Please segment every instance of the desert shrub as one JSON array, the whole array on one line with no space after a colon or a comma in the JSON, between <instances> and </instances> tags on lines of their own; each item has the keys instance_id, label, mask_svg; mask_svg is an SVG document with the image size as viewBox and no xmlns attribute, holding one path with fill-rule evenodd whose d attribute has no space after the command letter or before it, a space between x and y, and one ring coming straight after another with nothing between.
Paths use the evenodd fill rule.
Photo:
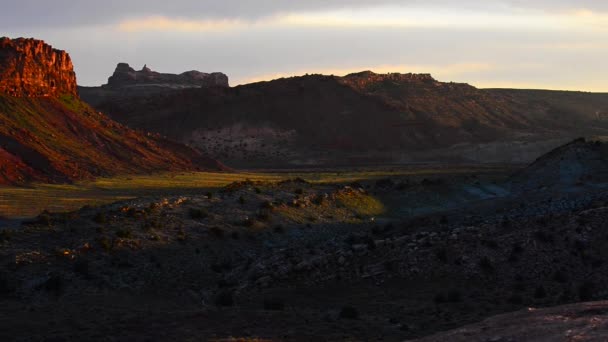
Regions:
<instances>
[{"instance_id":1,"label":"desert shrub","mask_svg":"<svg viewBox=\"0 0 608 342\"><path fill-rule=\"evenodd\" d=\"M53 273L55 274L51 274L50 278L43 284L45 290L56 295L61 295L65 289L65 281L62 275L57 273Z\"/></svg>"},{"instance_id":2,"label":"desert shrub","mask_svg":"<svg viewBox=\"0 0 608 342\"><path fill-rule=\"evenodd\" d=\"M238 200L238 202L242 205L244 205L246 202L245 198L242 196L240 196Z\"/></svg>"},{"instance_id":3,"label":"desert shrub","mask_svg":"<svg viewBox=\"0 0 608 342\"><path fill-rule=\"evenodd\" d=\"M212 199L213 197L213 193L211 192L207 192L206 195L207 199Z\"/></svg>"},{"instance_id":4,"label":"desert shrub","mask_svg":"<svg viewBox=\"0 0 608 342\"><path fill-rule=\"evenodd\" d=\"M89 270L89 264L88 260L80 258L74 263L74 272L88 279L90 275Z\"/></svg>"},{"instance_id":5,"label":"desert shrub","mask_svg":"<svg viewBox=\"0 0 608 342\"><path fill-rule=\"evenodd\" d=\"M0 231L0 242L7 242L11 240L12 235L12 231L8 230L9 229L5 229Z\"/></svg>"},{"instance_id":6,"label":"desert shrub","mask_svg":"<svg viewBox=\"0 0 608 342\"><path fill-rule=\"evenodd\" d=\"M455 289L451 290L447 293L447 299L449 302L453 302L453 303L462 301L462 295L460 291Z\"/></svg>"},{"instance_id":7,"label":"desert shrub","mask_svg":"<svg viewBox=\"0 0 608 342\"><path fill-rule=\"evenodd\" d=\"M218 238L223 238L225 234L224 230L218 227L211 227L210 230L211 234Z\"/></svg>"},{"instance_id":8,"label":"desert shrub","mask_svg":"<svg viewBox=\"0 0 608 342\"><path fill-rule=\"evenodd\" d=\"M498 249L498 243L495 241L490 239L486 239L481 241L481 244L491 249Z\"/></svg>"},{"instance_id":9,"label":"desert shrub","mask_svg":"<svg viewBox=\"0 0 608 342\"><path fill-rule=\"evenodd\" d=\"M519 305L523 304L523 298L521 295L517 294L512 294L507 300L508 303L515 305Z\"/></svg>"},{"instance_id":10,"label":"desert shrub","mask_svg":"<svg viewBox=\"0 0 608 342\"><path fill-rule=\"evenodd\" d=\"M257 218L258 220L264 222L266 222L270 220L270 213L266 210L262 210L258 213Z\"/></svg>"},{"instance_id":11,"label":"desert shrub","mask_svg":"<svg viewBox=\"0 0 608 342\"><path fill-rule=\"evenodd\" d=\"M103 250L107 252L111 250L113 246L113 244L111 240L109 238L105 237L100 237L102 238L97 239L97 241L100 246Z\"/></svg>"},{"instance_id":12,"label":"desert shrub","mask_svg":"<svg viewBox=\"0 0 608 342\"><path fill-rule=\"evenodd\" d=\"M133 237L133 233L132 233L131 229L127 228L122 228L120 229L119 229L115 232L116 236L120 238L129 239Z\"/></svg>"},{"instance_id":13,"label":"desert shrub","mask_svg":"<svg viewBox=\"0 0 608 342\"><path fill-rule=\"evenodd\" d=\"M491 260L486 256L485 256L481 258L479 262L479 266L483 271L487 273L491 273L494 272L495 269L493 264Z\"/></svg>"},{"instance_id":14,"label":"desert shrub","mask_svg":"<svg viewBox=\"0 0 608 342\"><path fill-rule=\"evenodd\" d=\"M312 203L318 206L323 205L323 204L325 201L325 196L321 194L314 196L312 200Z\"/></svg>"},{"instance_id":15,"label":"desert shrub","mask_svg":"<svg viewBox=\"0 0 608 342\"><path fill-rule=\"evenodd\" d=\"M8 274L4 273L5 272L0 272L0 296L7 295L9 295L14 292L14 288L9 278Z\"/></svg>"},{"instance_id":16,"label":"desert shrub","mask_svg":"<svg viewBox=\"0 0 608 342\"><path fill-rule=\"evenodd\" d=\"M547 295L546 289L541 285L535 289L534 297L538 299L541 299L546 297Z\"/></svg>"},{"instance_id":17,"label":"desert shrub","mask_svg":"<svg viewBox=\"0 0 608 342\"><path fill-rule=\"evenodd\" d=\"M302 195L304 192L305 191L301 188L299 188L295 190L294 193L298 195Z\"/></svg>"},{"instance_id":18,"label":"desert shrub","mask_svg":"<svg viewBox=\"0 0 608 342\"><path fill-rule=\"evenodd\" d=\"M350 319L354 320L359 318L359 313L357 309L351 306L346 306L341 309L340 313L340 317L344 319Z\"/></svg>"},{"instance_id":19,"label":"desert shrub","mask_svg":"<svg viewBox=\"0 0 608 342\"><path fill-rule=\"evenodd\" d=\"M176 237L178 241L182 242L186 241L188 236L186 232L182 229L179 229L176 235Z\"/></svg>"},{"instance_id":20,"label":"desert shrub","mask_svg":"<svg viewBox=\"0 0 608 342\"><path fill-rule=\"evenodd\" d=\"M434 298L434 302L438 304L445 303L447 300L444 294L445 293L437 293Z\"/></svg>"},{"instance_id":21,"label":"desert shrub","mask_svg":"<svg viewBox=\"0 0 608 342\"><path fill-rule=\"evenodd\" d=\"M45 210L40 213L32 223L46 226L50 226L51 225L53 220L52 217L51 213L46 210Z\"/></svg>"},{"instance_id":22,"label":"desert shrub","mask_svg":"<svg viewBox=\"0 0 608 342\"><path fill-rule=\"evenodd\" d=\"M520 244L515 243L512 247L512 254L519 254L523 253L524 249L523 248Z\"/></svg>"},{"instance_id":23,"label":"desert shrub","mask_svg":"<svg viewBox=\"0 0 608 342\"><path fill-rule=\"evenodd\" d=\"M580 285L578 289L578 293L580 301L589 301L593 299L593 297L595 290L595 285L591 282L587 281Z\"/></svg>"},{"instance_id":24,"label":"desert shrub","mask_svg":"<svg viewBox=\"0 0 608 342\"><path fill-rule=\"evenodd\" d=\"M274 208L274 204L270 201L265 201L259 206L263 209L267 209L270 210Z\"/></svg>"},{"instance_id":25,"label":"desert shrub","mask_svg":"<svg viewBox=\"0 0 608 342\"><path fill-rule=\"evenodd\" d=\"M393 188L395 185L394 181L389 178L384 178L386 179L380 179L376 181L375 186L377 188L381 188L386 189Z\"/></svg>"},{"instance_id":26,"label":"desert shrub","mask_svg":"<svg viewBox=\"0 0 608 342\"><path fill-rule=\"evenodd\" d=\"M216 296L215 301L216 306L225 307L229 307L234 305L234 297L232 292L228 290L224 290L219 292Z\"/></svg>"},{"instance_id":27,"label":"desert shrub","mask_svg":"<svg viewBox=\"0 0 608 342\"><path fill-rule=\"evenodd\" d=\"M261 194L261 192L262 192L260 188L256 187L257 188L254 188L255 193L257 194Z\"/></svg>"},{"instance_id":28,"label":"desert shrub","mask_svg":"<svg viewBox=\"0 0 608 342\"><path fill-rule=\"evenodd\" d=\"M208 217L208 213L206 209L202 208L190 208L189 213L190 218L197 220L203 219Z\"/></svg>"},{"instance_id":29,"label":"desert shrub","mask_svg":"<svg viewBox=\"0 0 608 342\"><path fill-rule=\"evenodd\" d=\"M285 307L285 303L283 299L277 298L268 298L266 299L265 299L263 304L264 306L264 310L273 311L283 311Z\"/></svg>"},{"instance_id":30,"label":"desert shrub","mask_svg":"<svg viewBox=\"0 0 608 342\"><path fill-rule=\"evenodd\" d=\"M105 214L106 213L100 212L96 214L95 214L93 218L94 223L103 224L107 223L107 218Z\"/></svg>"},{"instance_id":31,"label":"desert shrub","mask_svg":"<svg viewBox=\"0 0 608 342\"><path fill-rule=\"evenodd\" d=\"M568 281L568 277L566 273L562 270L559 270L555 272L553 276L553 280L560 283L565 283Z\"/></svg>"},{"instance_id":32,"label":"desert shrub","mask_svg":"<svg viewBox=\"0 0 608 342\"><path fill-rule=\"evenodd\" d=\"M445 248L437 248L435 251L435 255L439 261L443 262L441 263L446 263L448 262L448 258L447 251Z\"/></svg>"},{"instance_id":33,"label":"desert shrub","mask_svg":"<svg viewBox=\"0 0 608 342\"><path fill-rule=\"evenodd\" d=\"M128 207L130 208L126 209L125 214L127 217L131 217L131 218L136 216L137 212L138 211L134 208L132 207Z\"/></svg>"},{"instance_id":34,"label":"desert shrub","mask_svg":"<svg viewBox=\"0 0 608 342\"><path fill-rule=\"evenodd\" d=\"M534 237L539 241L543 243L553 243L553 236L546 232L541 230L539 230L534 233Z\"/></svg>"}]
</instances>

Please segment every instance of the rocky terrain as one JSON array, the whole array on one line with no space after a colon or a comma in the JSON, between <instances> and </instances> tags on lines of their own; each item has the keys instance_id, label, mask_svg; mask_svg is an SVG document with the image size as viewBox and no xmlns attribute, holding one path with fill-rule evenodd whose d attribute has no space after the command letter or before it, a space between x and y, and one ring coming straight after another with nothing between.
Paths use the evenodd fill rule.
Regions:
<instances>
[{"instance_id":1,"label":"rocky terrain","mask_svg":"<svg viewBox=\"0 0 608 342\"><path fill-rule=\"evenodd\" d=\"M530 308L514 313L502 315L485 320L480 323L419 340L427 342L436 341L464 341L468 342L483 341L583 341L587 342L596 341L605 341L608 334L608 303L604 301L569 305L548 309L540 309Z\"/></svg>"},{"instance_id":2,"label":"rocky terrain","mask_svg":"<svg viewBox=\"0 0 608 342\"><path fill-rule=\"evenodd\" d=\"M247 340L395 341L419 338L480 321L492 315L529 308L606 299L607 236L604 228L608 217L605 158L597 159L605 144L578 140L552 153L510 177L476 174L449 175L431 178L397 177L344 184L312 184L300 179L278 182L237 182L217 191L165 198L142 198L100 207L86 207L71 213L43 213L18 229L3 229L0 234L0 303L13 314L3 317L0 338L24 341L55 340L222 340L232 337ZM475 341L533 339L537 332L547 338L564 333L564 326L558 324L560 312L571 312L571 333L592 339L592 332L582 332L582 325L602 327L601 319L591 321L585 317L603 316L602 303L548 310L540 317L523 314L503 315L477 325L429 338L436 341L445 336ZM527 186L555 173L553 162L590 164L587 172L598 177L577 179L572 186ZM519 317L531 322L556 317L544 326L506 330Z\"/></svg>"},{"instance_id":3,"label":"rocky terrain","mask_svg":"<svg viewBox=\"0 0 608 342\"><path fill-rule=\"evenodd\" d=\"M396 164L441 161L456 163L527 163L558 146L582 135L605 136L608 123L602 114L608 109L608 96L601 94L568 93L550 92L538 97L525 91L482 90L466 84L440 82L427 74L377 74L367 71L342 77L315 75L289 78L234 87L175 90L165 91L152 97L130 95L108 98L94 89L80 88L85 100L106 112L116 120L130 126L155 132L190 145L235 167L250 168Z\"/></svg>"},{"instance_id":4,"label":"rocky terrain","mask_svg":"<svg viewBox=\"0 0 608 342\"><path fill-rule=\"evenodd\" d=\"M192 170L201 169L220 170L223 166L214 160L203 156L195 150L152 134L137 132L110 119L80 100L76 92L76 79L69 56L66 52L57 50L38 40L1 38L0 43L0 157L0 184L22 184L33 181L48 182L66 182L78 179L87 179L95 176L177 170Z\"/></svg>"},{"instance_id":5,"label":"rocky terrain","mask_svg":"<svg viewBox=\"0 0 608 342\"><path fill-rule=\"evenodd\" d=\"M76 95L76 78L70 56L64 51L54 49L40 40L20 38L13 40L7 37L0 37L0 92L16 97L45 97L63 95Z\"/></svg>"}]
</instances>

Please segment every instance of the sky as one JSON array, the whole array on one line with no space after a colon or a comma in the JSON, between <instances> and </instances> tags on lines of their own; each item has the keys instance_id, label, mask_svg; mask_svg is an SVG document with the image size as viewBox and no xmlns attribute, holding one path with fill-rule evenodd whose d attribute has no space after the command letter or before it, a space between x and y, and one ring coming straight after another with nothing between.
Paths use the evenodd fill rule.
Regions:
<instances>
[{"instance_id":1,"label":"sky","mask_svg":"<svg viewBox=\"0 0 608 342\"><path fill-rule=\"evenodd\" d=\"M608 92L608 1L604 0L316 0L104 0L0 0L0 36L38 38L71 54L80 85L94 86L105 83L118 62L126 62L138 70L146 64L155 71L177 73L192 70L227 73L233 85L310 73L342 75L357 71L430 73L439 80L469 83L481 88L498 87L557 89Z\"/></svg>"}]
</instances>

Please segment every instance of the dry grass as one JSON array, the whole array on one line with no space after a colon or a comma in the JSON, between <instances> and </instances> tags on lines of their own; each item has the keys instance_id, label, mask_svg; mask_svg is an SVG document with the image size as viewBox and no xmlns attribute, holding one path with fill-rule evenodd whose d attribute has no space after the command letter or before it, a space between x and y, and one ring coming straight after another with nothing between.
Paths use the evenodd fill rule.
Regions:
<instances>
[{"instance_id":1,"label":"dry grass","mask_svg":"<svg viewBox=\"0 0 608 342\"><path fill-rule=\"evenodd\" d=\"M207 172L113 177L109 178L100 178L94 181L60 185L46 184L36 184L26 187L0 187L0 216L12 218L22 218L35 216L45 209L54 212L75 210L86 205L98 205L145 196L185 195L220 188L233 182L246 180L274 182L299 177L313 183L346 183L363 180L399 176L413 176L422 177L450 173L488 172L488 168L476 170L470 168L452 169L409 168L400 170L373 171L322 172L284 173L217 173ZM366 202L355 202L344 199L344 205L363 215L377 215L382 209L370 199Z\"/></svg>"}]
</instances>

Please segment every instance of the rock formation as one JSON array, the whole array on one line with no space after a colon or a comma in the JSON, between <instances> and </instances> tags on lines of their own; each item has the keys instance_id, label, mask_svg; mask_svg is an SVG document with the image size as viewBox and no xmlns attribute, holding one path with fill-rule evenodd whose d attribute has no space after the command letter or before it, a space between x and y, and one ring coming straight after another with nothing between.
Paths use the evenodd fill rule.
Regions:
<instances>
[{"instance_id":1,"label":"rock formation","mask_svg":"<svg viewBox=\"0 0 608 342\"><path fill-rule=\"evenodd\" d=\"M126 63L119 63L116 68L113 75L108 80L108 84L103 86L106 88L119 88L133 86L160 86L182 88L207 87L228 87L229 83L228 78L225 74L216 72L214 73L204 73L197 71L189 71L178 75L176 74L160 73L153 71L145 65L140 71L136 71Z\"/></svg>"},{"instance_id":2,"label":"rock formation","mask_svg":"<svg viewBox=\"0 0 608 342\"><path fill-rule=\"evenodd\" d=\"M0 40L0 91L15 97L53 97L63 94L77 95L76 77L70 57L65 51L55 49L41 40L20 38L14 40L3 36Z\"/></svg>"}]
</instances>

